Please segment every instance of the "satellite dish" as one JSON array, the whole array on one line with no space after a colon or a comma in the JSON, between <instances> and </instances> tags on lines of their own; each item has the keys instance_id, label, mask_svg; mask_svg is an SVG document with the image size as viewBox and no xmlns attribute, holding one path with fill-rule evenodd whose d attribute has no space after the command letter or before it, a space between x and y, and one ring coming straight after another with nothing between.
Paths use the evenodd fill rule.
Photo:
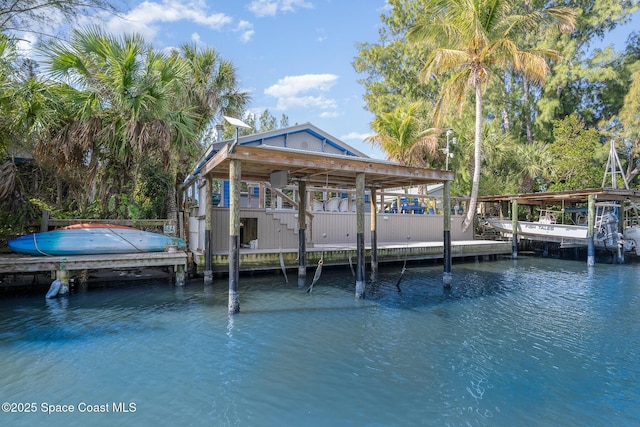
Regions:
<instances>
[{"instance_id":1,"label":"satellite dish","mask_svg":"<svg viewBox=\"0 0 640 427\"><path fill-rule=\"evenodd\" d=\"M247 129L251 128L251 126L236 118L225 116L223 116L224 119L232 125L238 128L247 128Z\"/></svg>"}]
</instances>

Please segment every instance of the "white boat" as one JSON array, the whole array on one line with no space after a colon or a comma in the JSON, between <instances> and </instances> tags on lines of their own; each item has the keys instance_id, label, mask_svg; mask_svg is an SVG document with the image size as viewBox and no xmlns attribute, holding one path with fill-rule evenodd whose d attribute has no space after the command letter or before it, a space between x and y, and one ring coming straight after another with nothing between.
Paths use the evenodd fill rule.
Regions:
<instances>
[{"instance_id":1,"label":"white boat","mask_svg":"<svg viewBox=\"0 0 640 427\"><path fill-rule=\"evenodd\" d=\"M623 234L625 250L635 250L636 255L640 256L640 208L634 203L630 203L625 212L625 221L623 227Z\"/></svg>"},{"instance_id":2,"label":"white boat","mask_svg":"<svg viewBox=\"0 0 640 427\"><path fill-rule=\"evenodd\" d=\"M635 250L636 255L640 255L640 207L628 199L621 204L617 202L600 202L596 203L595 217L593 235L595 245L608 250L629 251ZM563 247L588 245L588 231L586 209L572 209L553 211L549 209L541 209L539 221L517 221L517 234L519 238L560 243ZM611 178L611 189L617 189L617 176L619 175L627 191L630 188L619 160L614 141L611 141L609 157L605 171L602 185L604 189L609 174ZM511 219L497 218L487 218L486 223L502 233L507 237L512 237L513 227ZM574 224L557 223L558 218L565 218L563 214L573 212ZM618 219L621 209L624 209L624 221L622 233L619 232Z\"/></svg>"},{"instance_id":3,"label":"white boat","mask_svg":"<svg viewBox=\"0 0 640 427\"><path fill-rule=\"evenodd\" d=\"M588 245L588 227L583 217L579 217L575 224L565 224L556 222L560 212L546 209L541 211L539 221L517 221L517 236L526 239L561 243L565 247L579 245ZM636 242L640 242L640 227L626 227L624 232L621 236L618 231L618 218L615 212L619 212L620 206L614 203L597 203L596 208L593 234L594 238L594 244L609 250L617 250L621 246L627 251L638 248ZM496 218L486 218L488 224L508 237L512 237L513 231L512 219Z\"/></svg>"}]
</instances>

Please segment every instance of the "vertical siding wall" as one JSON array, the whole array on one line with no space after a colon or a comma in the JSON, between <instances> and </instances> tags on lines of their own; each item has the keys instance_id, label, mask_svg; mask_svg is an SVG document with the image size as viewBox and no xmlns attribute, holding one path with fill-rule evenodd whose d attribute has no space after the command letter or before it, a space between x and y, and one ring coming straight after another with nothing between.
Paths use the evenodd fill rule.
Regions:
<instances>
[{"instance_id":1,"label":"vertical siding wall","mask_svg":"<svg viewBox=\"0 0 640 427\"><path fill-rule=\"evenodd\" d=\"M407 241L407 236L412 241L443 241L443 215L395 214L378 213L377 236L379 244L392 243L402 243ZM356 232L356 217L355 213L342 212L338 213L319 212L314 216L313 227L313 242L321 244L331 244L354 243ZM452 215L452 240L473 240L473 230L469 229L464 234L462 230L462 224L464 217L459 215ZM370 215L365 214L365 243L370 244Z\"/></svg>"},{"instance_id":2,"label":"vertical siding wall","mask_svg":"<svg viewBox=\"0 0 640 427\"><path fill-rule=\"evenodd\" d=\"M377 235L379 244L406 243L408 237L411 242L426 241L440 242L443 238L443 215L383 214L378 216L378 226ZM297 214L295 210L241 209L241 218L256 218L258 226L258 249L294 249L298 248L297 233ZM349 212L313 212L314 218L307 220L307 239L312 244L356 244L356 214ZM229 232L229 210L225 208L213 208L213 251L228 250ZM204 251L204 215L193 216L193 212L190 221L189 247L192 251ZM463 233L461 225L464 217L460 215L452 215L451 240L473 240L473 230L470 229ZM370 217L368 213L365 217L365 243L370 245Z\"/></svg>"},{"instance_id":3,"label":"vertical siding wall","mask_svg":"<svg viewBox=\"0 0 640 427\"><path fill-rule=\"evenodd\" d=\"M443 242L443 215L378 213L378 244L406 243L408 236L412 242L424 241ZM241 207L240 218L257 218L258 249L298 249L298 222L296 209L266 209ZM356 212L312 211L313 218L307 217L307 240L309 244L356 244ZM190 211L188 244L191 251L204 253L205 215L204 202ZM214 251L228 250L229 234L229 208L214 207L212 228L213 232L212 246ZM454 214L451 218L451 240L473 240L473 232L471 228L462 233L462 224L465 216ZM370 220L369 205L367 205L365 216L365 243L370 245ZM302 148L307 141L303 138L289 136L286 142L288 146L292 145ZM207 200L203 185L198 191L198 200ZM333 148L329 146L324 146L328 150Z\"/></svg>"}]
</instances>

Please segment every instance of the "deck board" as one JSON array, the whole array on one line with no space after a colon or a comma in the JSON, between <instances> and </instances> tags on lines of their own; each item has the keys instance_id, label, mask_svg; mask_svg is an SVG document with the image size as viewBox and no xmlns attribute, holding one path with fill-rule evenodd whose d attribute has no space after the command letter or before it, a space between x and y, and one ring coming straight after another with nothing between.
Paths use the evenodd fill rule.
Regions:
<instances>
[{"instance_id":1,"label":"deck board","mask_svg":"<svg viewBox=\"0 0 640 427\"><path fill-rule=\"evenodd\" d=\"M9 255L0 257L0 273L28 273L48 271L55 271L65 269L70 271L90 269L112 269L136 267L179 266L187 266L187 256L186 252L177 252L157 252L121 254L88 255L66 256L45 256L41 257L31 256L17 256Z\"/></svg>"}]
</instances>

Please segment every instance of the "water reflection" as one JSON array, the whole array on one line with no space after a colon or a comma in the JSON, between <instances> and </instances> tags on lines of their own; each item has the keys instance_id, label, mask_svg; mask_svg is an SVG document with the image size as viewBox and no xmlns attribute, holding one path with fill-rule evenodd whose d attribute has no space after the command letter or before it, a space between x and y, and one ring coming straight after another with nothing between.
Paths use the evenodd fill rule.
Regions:
<instances>
[{"instance_id":1,"label":"water reflection","mask_svg":"<svg viewBox=\"0 0 640 427\"><path fill-rule=\"evenodd\" d=\"M66 425L93 423L151 425L174 423L197 425L593 425L628 425L640 423L637 399L640 376L640 266L586 265L555 260L520 259L453 265L451 289L442 285L442 266L421 267L408 265L402 280L402 293L396 288L401 266L381 266L376 282L368 283L366 300L355 299L355 282L348 269L324 270L312 293L269 275L240 278L241 313L228 315L227 281L223 279L207 286L195 281L182 288L152 283L137 287L94 290L50 301L39 298L0 299L0 386L5 400L70 401L134 400L140 409L127 419L115 413L103 418L64 418ZM10 418L11 425L49 425L51 418Z\"/></svg>"}]
</instances>

